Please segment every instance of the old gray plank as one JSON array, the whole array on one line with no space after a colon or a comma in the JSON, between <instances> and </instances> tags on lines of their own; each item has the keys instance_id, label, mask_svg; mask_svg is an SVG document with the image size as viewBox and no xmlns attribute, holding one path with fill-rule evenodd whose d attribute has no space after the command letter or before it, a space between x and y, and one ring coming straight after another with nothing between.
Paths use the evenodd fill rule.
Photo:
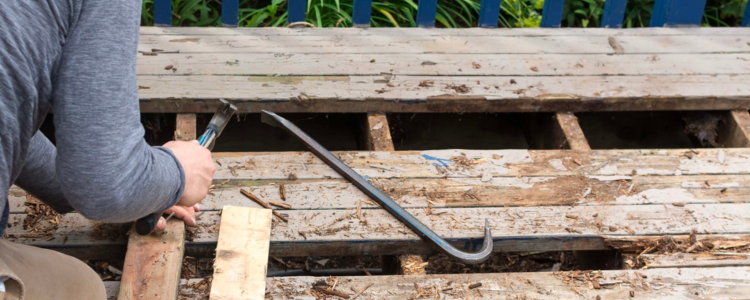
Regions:
<instances>
[{"instance_id":1,"label":"old gray plank","mask_svg":"<svg viewBox=\"0 0 750 300\"><path fill-rule=\"evenodd\" d=\"M719 149L619 150L578 151L574 150L444 150L377 152L354 151L348 152L334 152L340 159L361 175L373 178L470 178L533 176L585 175L592 176L625 176L646 175L745 174L750 173L750 149L742 148ZM238 179L269 180L287 179L291 173L300 179L342 178L334 171L310 152L286 152L281 153L213 153L218 162L214 180ZM467 159L470 163L463 165L450 160L455 157Z\"/></svg>"},{"instance_id":2,"label":"old gray plank","mask_svg":"<svg viewBox=\"0 0 750 300\"><path fill-rule=\"evenodd\" d=\"M740 299L746 296L746 292L750 285L750 273L743 267L727 267L725 268L703 268L659 269L636 271L608 271L584 273L550 272L464 274L425 275L421 276L362 276L338 277L337 290L351 295L372 283L361 295L361 299L407 299L418 294L415 284L432 296L436 294L442 299L522 299L526 298L541 299L596 299L594 298L629 300L631 290L636 299L715 299L719 298ZM277 277L266 279L267 292L274 299L315 299L307 293L316 282L331 280L325 277ZM588 280L565 280L568 278L587 275L602 275L596 280L604 289L591 289ZM182 280L181 292L191 299L201 299L202 294L193 294L187 283L198 283L200 279ZM104 282L109 295L115 295L120 283L116 281ZM481 283L479 287L470 290L469 285Z\"/></svg>"},{"instance_id":3,"label":"old gray plank","mask_svg":"<svg viewBox=\"0 0 750 300\"><path fill-rule=\"evenodd\" d=\"M699 253L683 253L661 254L645 254L640 256L646 263L646 268L650 269L673 268L687 268L726 267L745 267L750 266L750 253L735 253L730 250L723 252ZM624 254L623 260L626 267L632 267L633 259L638 254ZM742 242L742 244L748 245L750 242Z\"/></svg>"},{"instance_id":4,"label":"old gray plank","mask_svg":"<svg viewBox=\"0 0 750 300\"><path fill-rule=\"evenodd\" d=\"M197 109L187 106L196 99L195 106L209 108L202 99L227 99L236 101L241 110L254 102L288 102L292 105L305 105L323 100L335 100L336 105L347 105L341 100L352 101L362 110L368 107L368 102L379 102L384 106L402 102L416 110L419 106L412 103L422 101L435 104L443 102L478 102L488 106L499 106L488 110L516 109L527 110L541 109L548 103L560 102L571 103L576 107L610 105L631 109L645 102L666 103L677 102L679 107L689 108L714 106L722 102L733 103L738 100L750 103L750 87L746 84L750 79L748 75L712 75L638 76L614 76L498 77L404 76L281 76L277 77L217 76L165 76L143 75L138 77L139 97L151 101L175 98L180 100L185 109ZM333 103L325 103L335 112L343 109L333 109ZM269 107L275 103L258 103ZM519 100L523 103L514 103L509 100ZM458 93L456 87L464 86ZM706 98L699 101L691 101L699 98Z\"/></svg>"},{"instance_id":5,"label":"old gray plank","mask_svg":"<svg viewBox=\"0 0 750 300\"><path fill-rule=\"evenodd\" d=\"M588 76L611 75L685 75L750 74L750 54L698 54L620 55L616 56L601 54L578 55L552 54L492 55L482 54L342 54L338 55L318 54L290 54L282 55L266 53L250 54L222 53L198 53L149 56L138 56L136 71L138 75L229 75L254 76L270 75L319 76L356 75L361 76L388 73L397 75L484 76Z\"/></svg>"},{"instance_id":6,"label":"old gray plank","mask_svg":"<svg viewBox=\"0 0 750 300\"><path fill-rule=\"evenodd\" d=\"M750 175L711 175L607 177L569 175L544 177L500 177L485 181L480 178L416 179L407 178L377 179L371 181L404 207L415 208L437 207L522 206L593 205L612 205L734 203L750 201ZM342 179L304 179L295 181L283 180L245 180L215 181L215 186L201 203L203 210L221 210L225 205L255 207L261 207L240 193L240 188L248 191L265 201L274 201L290 205L292 210L301 209L330 209L355 208L360 205L365 209L375 207L369 198L350 183ZM17 191L9 199L11 213L25 213L24 201L29 201L23 191ZM280 198L279 183L284 183L286 200Z\"/></svg>"},{"instance_id":7,"label":"old gray plank","mask_svg":"<svg viewBox=\"0 0 750 300\"><path fill-rule=\"evenodd\" d=\"M489 222L495 233L495 251L591 250L608 248L602 241L609 236L639 237L686 234L694 230L716 234L750 234L750 204L694 204L682 206L647 205L601 206L510 207L506 208L434 208L430 211L423 209L406 209L438 234L458 245L476 243L473 239L481 237L485 217ZM361 219L356 218L356 209L337 210L286 210L289 222L276 223L271 232L271 254L292 256L321 255L387 254L400 252L422 252L430 250L430 246L419 242L419 238L381 209L365 209ZM9 240L26 244L56 248L124 244L126 236L100 237L102 230L78 214L68 214L62 217L60 228L49 236L39 236L18 226L24 215L12 213L10 222L13 226L6 230ZM219 213L207 211L198 221L200 228L185 245L189 247L217 243Z\"/></svg>"}]
</instances>

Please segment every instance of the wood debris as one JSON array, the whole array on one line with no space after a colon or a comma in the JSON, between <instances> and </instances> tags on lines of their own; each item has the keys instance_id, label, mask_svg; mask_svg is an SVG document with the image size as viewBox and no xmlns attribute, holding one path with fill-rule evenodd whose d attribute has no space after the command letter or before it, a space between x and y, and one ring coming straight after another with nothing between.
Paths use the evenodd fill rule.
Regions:
<instances>
[{"instance_id":1,"label":"wood debris","mask_svg":"<svg viewBox=\"0 0 750 300\"><path fill-rule=\"evenodd\" d=\"M284 203L272 201L267 202L271 205L272 205L286 209L291 209L292 207L291 205Z\"/></svg>"},{"instance_id":2,"label":"wood debris","mask_svg":"<svg viewBox=\"0 0 750 300\"><path fill-rule=\"evenodd\" d=\"M243 195L257 203L263 207L267 209L273 209L272 213L280 219L285 222L288 222L288 219L279 213L274 210L271 206L254 195L247 191L243 189L240 189L240 191Z\"/></svg>"},{"instance_id":3,"label":"wood debris","mask_svg":"<svg viewBox=\"0 0 750 300\"><path fill-rule=\"evenodd\" d=\"M370 283L360 290L355 293L352 297L352 299L356 299L359 296L369 288L373 285L374 285L374 282L370 282Z\"/></svg>"},{"instance_id":4,"label":"wood debris","mask_svg":"<svg viewBox=\"0 0 750 300\"><path fill-rule=\"evenodd\" d=\"M280 197L282 200L286 201L286 196L285 187L284 183L280 183L279 185L279 189Z\"/></svg>"}]
</instances>

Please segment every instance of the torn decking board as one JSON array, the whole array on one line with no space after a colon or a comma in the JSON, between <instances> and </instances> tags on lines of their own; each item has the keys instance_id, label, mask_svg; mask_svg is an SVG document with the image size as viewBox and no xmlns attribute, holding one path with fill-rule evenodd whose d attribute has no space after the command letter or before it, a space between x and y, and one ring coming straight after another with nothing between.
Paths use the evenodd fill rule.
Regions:
<instances>
[{"instance_id":1,"label":"torn decking board","mask_svg":"<svg viewBox=\"0 0 750 300\"><path fill-rule=\"evenodd\" d=\"M696 204L682 206L651 205L523 207L493 208L433 208L430 215L426 209L407 209L439 235L459 246L479 244L485 217L495 232L495 251L542 251L607 249L604 240L611 236L636 237L646 237L686 234L696 229L699 233L750 235L750 204ZM428 245L420 242L418 237L381 209L365 209L362 219L355 218L356 210L295 210L285 211L289 222L278 222L271 231L271 254L281 256L379 254L390 254L402 252L423 253L432 248ZM68 214L61 219L61 227L48 239L23 237L24 232L18 225L6 230L11 241L46 247L61 248L88 246L93 244L106 245L124 244L124 237L117 240L96 241L93 224L76 214ZM186 247L215 244L218 236L217 226L220 216L215 212L207 212L197 221L200 227ZM11 216L11 222L15 221L21 215L15 214Z\"/></svg>"},{"instance_id":2,"label":"torn decking board","mask_svg":"<svg viewBox=\"0 0 750 300\"><path fill-rule=\"evenodd\" d=\"M631 300L630 291L633 291L634 299L715 299L719 298L738 299L745 297L750 286L750 274L745 267L728 267L724 268L702 268L660 269L633 271L569 272L492 273L476 274L410 276L363 276L339 277L336 290L351 295L372 283L357 299L407 299L418 295L415 284L432 297L437 293L440 299L452 300L465 299L594 299L598 296L602 299ZM278 277L266 279L269 295L274 299L314 299L307 293L316 282L331 280L325 277ZM590 289L588 280L566 279L598 274L602 276L596 280L603 289ZM120 282L108 281L104 283L110 296L110 291L117 291ZM182 290L186 296L194 294L187 285L188 280L183 280ZM479 287L472 289L468 286L482 283ZM199 279L190 279L190 283L198 283ZM200 295L194 297L186 299L199 299Z\"/></svg>"}]
</instances>

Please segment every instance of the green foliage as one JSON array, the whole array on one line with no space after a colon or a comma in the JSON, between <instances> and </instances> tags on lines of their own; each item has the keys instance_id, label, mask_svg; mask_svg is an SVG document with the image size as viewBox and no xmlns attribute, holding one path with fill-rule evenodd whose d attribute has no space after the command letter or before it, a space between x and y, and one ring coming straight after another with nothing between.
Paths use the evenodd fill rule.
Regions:
<instances>
[{"instance_id":1,"label":"green foliage","mask_svg":"<svg viewBox=\"0 0 750 300\"><path fill-rule=\"evenodd\" d=\"M268 27L287 26L287 0L240 0L239 23L241 27ZM221 26L221 5L219 0L172 0L173 18L173 26ZM371 27L416 27L417 0L373 0ZM307 8L306 21L318 27L350 27L352 23L353 0L307 0ZM502 0L498 23L500 27L540 27L544 0ZM439 0L436 18L437 27L457 28L474 27L477 23L481 0ZM566 0L563 11L563 27L599 27L604 6L606 0ZM748 0L708 0L703 20L703 26L737 26L742 19ZM627 28L648 26L655 0L629 0L623 25ZM141 23L145 26L153 25L153 0L143 0Z\"/></svg>"}]
</instances>

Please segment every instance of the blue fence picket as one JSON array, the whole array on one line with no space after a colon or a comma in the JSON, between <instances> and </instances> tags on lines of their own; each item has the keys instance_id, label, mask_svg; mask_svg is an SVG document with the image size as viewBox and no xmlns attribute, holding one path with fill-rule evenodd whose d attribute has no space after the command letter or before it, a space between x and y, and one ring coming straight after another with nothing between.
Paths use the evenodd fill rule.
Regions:
<instances>
[{"instance_id":1,"label":"blue fence picket","mask_svg":"<svg viewBox=\"0 0 750 300\"><path fill-rule=\"evenodd\" d=\"M418 27L434 27L436 18L437 6L437 0L418 0L418 9L416 22Z\"/></svg>"},{"instance_id":2,"label":"blue fence picket","mask_svg":"<svg viewBox=\"0 0 750 300\"><path fill-rule=\"evenodd\" d=\"M627 2L627 0L607 0L604 7L601 24L601 28L622 28L625 13Z\"/></svg>"},{"instance_id":3,"label":"blue fence picket","mask_svg":"<svg viewBox=\"0 0 750 300\"><path fill-rule=\"evenodd\" d=\"M542 18L541 22L540 27L547 28L559 28L561 25L563 8L564 4L564 0L546 0L543 5Z\"/></svg>"},{"instance_id":4,"label":"blue fence picket","mask_svg":"<svg viewBox=\"0 0 750 300\"><path fill-rule=\"evenodd\" d=\"M288 6L288 23L301 22L305 21L307 0L289 0L287 4Z\"/></svg>"},{"instance_id":5,"label":"blue fence picket","mask_svg":"<svg viewBox=\"0 0 750 300\"><path fill-rule=\"evenodd\" d=\"M741 26L746 27L750 27L750 3L748 3L746 7L746 9L744 13L744 17L742 21Z\"/></svg>"},{"instance_id":6,"label":"blue fence picket","mask_svg":"<svg viewBox=\"0 0 750 300\"><path fill-rule=\"evenodd\" d=\"M372 0L354 0L353 6L352 21L352 26L362 28L370 26L371 13L372 7Z\"/></svg>"},{"instance_id":7,"label":"blue fence picket","mask_svg":"<svg viewBox=\"0 0 750 300\"><path fill-rule=\"evenodd\" d=\"M706 0L656 0L654 6L649 27L691 26L689 25L699 26L701 22L706 4Z\"/></svg>"},{"instance_id":8,"label":"blue fence picket","mask_svg":"<svg viewBox=\"0 0 750 300\"><path fill-rule=\"evenodd\" d=\"M237 27L238 25L239 0L223 0L221 6L222 4L222 16L221 14L222 22L222 27Z\"/></svg>"},{"instance_id":9,"label":"blue fence picket","mask_svg":"<svg viewBox=\"0 0 750 300\"><path fill-rule=\"evenodd\" d=\"M481 0L479 16L478 23L478 27L487 28L495 28L498 26L499 12L500 8L501 0Z\"/></svg>"},{"instance_id":10,"label":"blue fence picket","mask_svg":"<svg viewBox=\"0 0 750 300\"><path fill-rule=\"evenodd\" d=\"M162 26L167 27L172 26L171 1L172 0L154 0L154 26Z\"/></svg>"}]
</instances>

